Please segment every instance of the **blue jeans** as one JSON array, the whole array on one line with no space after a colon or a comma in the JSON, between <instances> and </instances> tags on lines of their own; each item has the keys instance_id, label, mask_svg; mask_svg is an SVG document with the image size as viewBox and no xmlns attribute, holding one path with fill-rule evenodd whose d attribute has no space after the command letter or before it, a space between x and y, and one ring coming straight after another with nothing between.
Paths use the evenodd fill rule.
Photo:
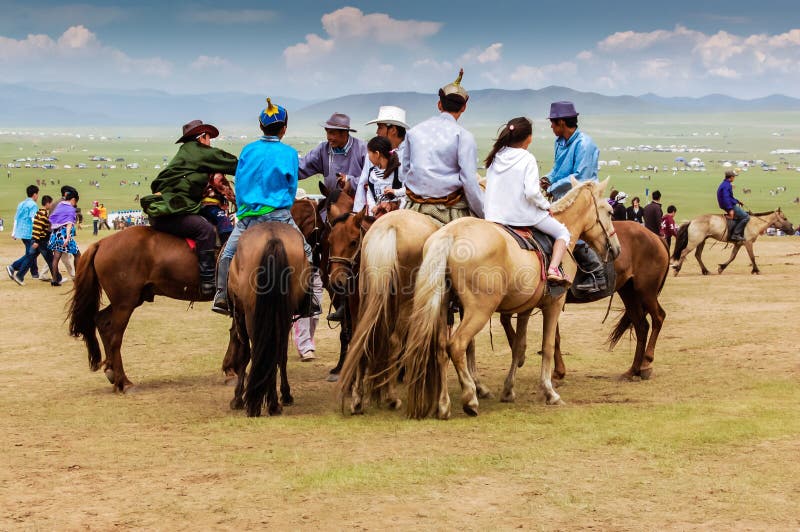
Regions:
<instances>
[{"instance_id":1,"label":"blue jeans","mask_svg":"<svg viewBox=\"0 0 800 532\"><path fill-rule=\"evenodd\" d=\"M32 275L38 277L38 266L36 262L36 256L38 256L38 251L32 248L33 240L31 239L21 239L25 247L25 254L21 257L12 263L12 268L19 273L20 279L23 279L29 268ZM33 257L32 261L28 258L32 253L36 253Z\"/></svg>"},{"instance_id":2,"label":"blue jeans","mask_svg":"<svg viewBox=\"0 0 800 532\"><path fill-rule=\"evenodd\" d=\"M34 241L31 241L31 246L28 254L24 257L21 265L18 271L18 277L23 278L30 268L33 275L33 268L37 263L37 259L40 253L45 260L48 267L52 261L52 251L48 249L47 242L38 242L36 248L33 247Z\"/></svg>"},{"instance_id":3,"label":"blue jeans","mask_svg":"<svg viewBox=\"0 0 800 532\"><path fill-rule=\"evenodd\" d=\"M277 209L269 213L256 217L247 217L239 220L236 224L219 258L231 260L235 254L238 245L238 241L242 234L247 228L263 222L278 222L285 223L293 227L302 235L302 233L294 221L289 208ZM312 249L303 236L304 249L308 263L312 263Z\"/></svg>"},{"instance_id":4,"label":"blue jeans","mask_svg":"<svg viewBox=\"0 0 800 532\"><path fill-rule=\"evenodd\" d=\"M738 204L733 207L734 213L734 220L739 221L745 224L749 221L750 215Z\"/></svg>"}]
</instances>

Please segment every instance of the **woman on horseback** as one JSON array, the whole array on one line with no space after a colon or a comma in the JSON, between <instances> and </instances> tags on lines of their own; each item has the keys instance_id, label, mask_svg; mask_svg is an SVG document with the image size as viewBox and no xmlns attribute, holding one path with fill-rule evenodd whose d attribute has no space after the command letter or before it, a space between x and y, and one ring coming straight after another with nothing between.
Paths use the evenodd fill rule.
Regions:
<instances>
[{"instance_id":1,"label":"woman on horseback","mask_svg":"<svg viewBox=\"0 0 800 532\"><path fill-rule=\"evenodd\" d=\"M570 240L570 234L567 227L549 214L550 203L545 199L540 190L538 165L534 156L527 150L532 141L533 124L527 118L519 117L511 120L504 126L485 161L487 169L487 181L484 208L486 220L515 227L535 227L555 239L550 265L547 272L547 280L568 285L570 282L561 272L559 267Z\"/></svg>"},{"instance_id":2,"label":"woman on horseback","mask_svg":"<svg viewBox=\"0 0 800 532\"><path fill-rule=\"evenodd\" d=\"M151 183L152 194L143 197L140 201L144 211L150 218L150 224L154 229L177 236L192 239L196 242L200 275L200 297L210 298L214 295L216 234L214 226L200 214L202 199L211 173L234 174L238 163L236 156L211 146L211 140L219 135L218 128L199 120L195 120L183 126L183 135L175 143L182 144L175 156Z\"/></svg>"},{"instance_id":3,"label":"woman on horseback","mask_svg":"<svg viewBox=\"0 0 800 532\"><path fill-rule=\"evenodd\" d=\"M353 212L360 212L366 205L369 214L375 215L375 207L382 202L385 197L397 198L402 202L405 195L405 188L400 179L400 163L397 155L392 149L391 143L386 137L376 136L368 142L367 149L368 158L371 165L368 172L361 179L358 184L353 208Z\"/></svg>"}]
</instances>

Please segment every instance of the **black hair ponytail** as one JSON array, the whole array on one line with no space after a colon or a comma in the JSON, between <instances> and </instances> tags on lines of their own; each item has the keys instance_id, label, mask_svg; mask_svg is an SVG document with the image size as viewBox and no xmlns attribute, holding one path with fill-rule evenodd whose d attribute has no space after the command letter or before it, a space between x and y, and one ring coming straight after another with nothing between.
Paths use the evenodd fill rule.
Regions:
<instances>
[{"instance_id":1,"label":"black hair ponytail","mask_svg":"<svg viewBox=\"0 0 800 532\"><path fill-rule=\"evenodd\" d=\"M524 117L518 117L512 119L503 126L494 144L492 149L484 161L487 168L492 164L497 153L503 148L524 142L532 133L533 129L533 125L531 121Z\"/></svg>"}]
</instances>

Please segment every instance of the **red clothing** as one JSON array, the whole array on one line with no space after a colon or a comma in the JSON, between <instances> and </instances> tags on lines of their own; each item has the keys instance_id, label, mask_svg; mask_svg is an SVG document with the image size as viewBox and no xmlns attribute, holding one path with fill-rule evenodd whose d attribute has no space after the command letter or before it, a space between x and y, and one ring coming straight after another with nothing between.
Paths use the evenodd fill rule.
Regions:
<instances>
[{"instance_id":1,"label":"red clothing","mask_svg":"<svg viewBox=\"0 0 800 532\"><path fill-rule=\"evenodd\" d=\"M660 227L660 236L667 238L669 238L673 236L677 236L677 227L673 215L667 214L662 217Z\"/></svg>"}]
</instances>

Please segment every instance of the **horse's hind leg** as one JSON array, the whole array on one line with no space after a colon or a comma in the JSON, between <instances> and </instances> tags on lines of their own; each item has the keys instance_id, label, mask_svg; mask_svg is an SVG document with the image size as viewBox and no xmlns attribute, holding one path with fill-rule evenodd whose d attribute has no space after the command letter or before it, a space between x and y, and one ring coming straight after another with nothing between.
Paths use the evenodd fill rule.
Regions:
<instances>
[{"instance_id":1,"label":"horse's hind leg","mask_svg":"<svg viewBox=\"0 0 800 532\"><path fill-rule=\"evenodd\" d=\"M467 365L476 387L477 394L479 399L482 399L491 397L491 390L478 378L476 360L476 353L475 342L473 338L469 343L466 350L466 355Z\"/></svg>"},{"instance_id":2,"label":"horse's hind leg","mask_svg":"<svg viewBox=\"0 0 800 532\"><path fill-rule=\"evenodd\" d=\"M517 369L522 366L519 359L524 356L527 346L527 325L531 312L529 311L518 314L516 330L510 343L512 351L512 358L508 374L505 380L502 394L500 398L501 402L514 402L515 398L514 386L515 384L515 377Z\"/></svg>"},{"instance_id":3,"label":"horse's hind leg","mask_svg":"<svg viewBox=\"0 0 800 532\"><path fill-rule=\"evenodd\" d=\"M736 243L733 247L730 258L724 263L718 265L718 273L721 274L734 259L737 255L742 245L741 243ZM753 258L751 250L747 250L751 253L751 260L754 266L755 265L754 258Z\"/></svg>"},{"instance_id":4,"label":"horse's hind leg","mask_svg":"<svg viewBox=\"0 0 800 532\"><path fill-rule=\"evenodd\" d=\"M542 356L540 376L540 385L545 395L546 404L551 405L563 405L564 403L553 387L552 383L553 363L555 344L555 334L558 323L558 319L561 313L564 303L564 295L558 300L551 302L542 309L543 321L542 350ZM520 328L518 324L517 330L517 334L520 335Z\"/></svg>"},{"instance_id":5,"label":"horse's hind leg","mask_svg":"<svg viewBox=\"0 0 800 532\"><path fill-rule=\"evenodd\" d=\"M553 378L560 381L564 379L566 374L566 370L561 349L560 325L557 325L556 329L554 347L554 365Z\"/></svg>"},{"instance_id":6,"label":"horse's hind leg","mask_svg":"<svg viewBox=\"0 0 800 532\"><path fill-rule=\"evenodd\" d=\"M651 330L640 369L640 377L644 380L649 379L652 373L652 366L654 359L654 352L656 343L664 321L666 317L666 313L654 296L651 300L647 300L644 305L650 317L651 325Z\"/></svg>"},{"instance_id":7,"label":"horse's hind leg","mask_svg":"<svg viewBox=\"0 0 800 532\"><path fill-rule=\"evenodd\" d=\"M754 254L753 245L753 241L749 241L744 244L747 251L751 261L752 268L751 273L754 274L760 274L760 271L756 263Z\"/></svg>"},{"instance_id":8,"label":"horse's hind leg","mask_svg":"<svg viewBox=\"0 0 800 532\"><path fill-rule=\"evenodd\" d=\"M294 400L291 394L290 386L287 373L287 362L288 352L283 354L279 363L280 373L280 380L281 402L283 406L290 406L294 404Z\"/></svg>"},{"instance_id":9,"label":"horse's hind leg","mask_svg":"<svg viewBox=\"0 0 800 532\"><path fill-rule=\"evenodd\" d=\"M708 275L709 271L704 264L701 257L705 244L705 240L702 240L697 246L695 250L695 256L701 268L701 273L704 275Z\"/></svg>"},{"instance_id":10,"label":"horse's hind leg","mask_svg":"<svg viewBox=\"0 0 800 532\"><path fill-rule=\"evenodd\" d=\"M464 412L475 417L478 413L477 388L468 367L466 359L466 352L469 344L489 320L492 310L483 302L465 300L462 298L464 309L464 316L451 338L447 343L447 353L452 361L460 382L462 391L461 401ZM497 308L495 304L491 309ZM481 308L476 307L481 304Z\"/></svg>"},{"instance_id":11,"label":"horse's hind leg","mask_svg":"<svg viewBox=\"0 0 800 532\"><path fill-rule=\"evenodd\" d=\"M96 321L106 354L106 367L105 374L112 383L115 391L124 392L132 387L133 383L128 379L124 371L121 354L121 347L123 336L131 315L135 307L117 305L107 307L97 315Z\"/></svg>"},{"instance_id":12,"label":"horse's hind leg","mask_svg":"<svg viewBox=\"0 0 800 532\"><path fill-rule=\"evenodd\" d=\"M229 350L232 354L231 367L237 377L233 398L230 403L231 410L240 410L244 409L244 393L246 377L246 369L251 357L250 346L250 342L243 316L234 310L234 322L230 337Z\"/></svg>"},{"instance_id":13,"label":"horse's hind leg","mask_svg":"<svg viewBox=\"0 0 800 532\"><path fill-rule=\"evenodd\" d=\"M641 370L649 329L649 325L646 318L641 296L629 283L618 291L625 306L625 313L633 326L636 338L636 343L634 359L630 368L627 372L623 374L623 378L631 378L637 376L641 376Z\"/></svg>"}]
</instances>

